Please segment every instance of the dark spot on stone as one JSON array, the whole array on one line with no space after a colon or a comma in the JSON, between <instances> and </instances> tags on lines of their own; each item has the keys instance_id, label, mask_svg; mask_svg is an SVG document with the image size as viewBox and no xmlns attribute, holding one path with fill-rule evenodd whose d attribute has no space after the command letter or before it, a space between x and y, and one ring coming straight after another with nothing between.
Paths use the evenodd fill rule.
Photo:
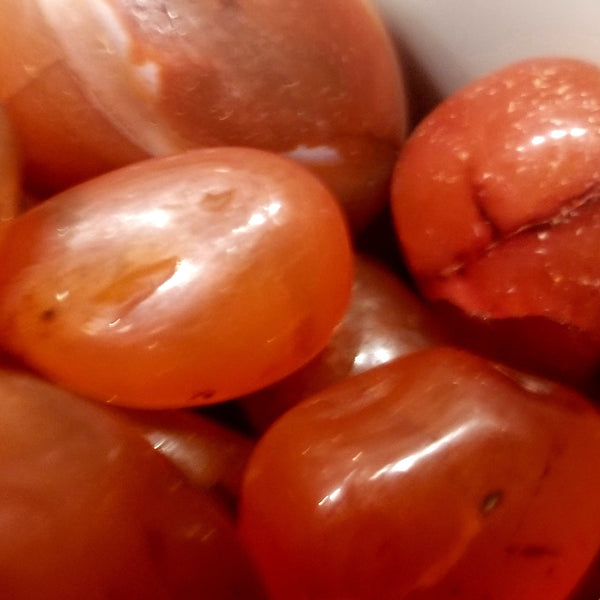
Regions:
<instances>
[{"instance_id":1,"label":"dark spot on stone","mask_svg":"<svg viewBox=\"0 0 600 600\"><path fill-rule=\"evenodd\" d=\"M482 502L480 508L481 513L485 516L487 516L494 510L499 506L503 499L503 492L500 490L496 490L491 492L484 497Z\"/></svg>"},{"instance_id":2,"label":"dark spot on stone","mask_svg":"<svg viewBox=\"0 0 600 600\"><path fill-rule=\"evenodd\" d=\"M57 315L57 313L55 309L47 309L40 313L40 319L47 322L55 319Z\"/></svg>"},{"instance_id":3,"label":"dark spot on stone","mask_svg":"<svg viewBox=\"0 0 600 600\"><path fill-rule=\"evenodd\" d=\"M203 401L209 400L217 394L216 390L210 389L204 389L206 390L201 390L194 393L190 396L190 401L194 401L198 400Z\"/></svg>"}]
</instances>

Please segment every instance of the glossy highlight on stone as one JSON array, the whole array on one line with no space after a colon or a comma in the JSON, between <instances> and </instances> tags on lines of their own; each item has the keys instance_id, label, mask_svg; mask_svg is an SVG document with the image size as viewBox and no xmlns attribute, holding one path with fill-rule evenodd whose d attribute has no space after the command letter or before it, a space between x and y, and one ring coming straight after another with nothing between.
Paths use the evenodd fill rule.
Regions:
<instances>
[{"instance_id":1,"label":"glossy highlight on stone","mask_svg":"<svg viewBox=\"0 0 600 600\"><path fill-rule=\"evenodd\" d=\"M170 410L144 410L113 407L117 417L130 422L151 445L154 449L165 457L178 469L191 485L202 490L235 513L244 470L253 446L253 441L246 436L193 410L178 409Z\"/></svg>"},{"instance_id":2,"label":"glossy highlight on stone","mask_svg":"<svg viewBox=\"0 0 600 600\"><path fill-rule=\"evenodd\" d=\"M413 291L391 271L378 262L364 255L357 255L352 296L347 312L324 350L303 367L282 380L244 399L243 405L257 431L264 431L275 419L300 401L335 383L405 355L442 342L445 338L440 325Z\"/></svg>"},{"instance_id":3,"label":"glossy highlight on stone","mask_svg":"<svg viewBox=\"0 0 600 600\"><path fill-rule=\"evenodd\" d=\"M84 395L111 403L150 408L188 406L216 402L254 391L297 369L323 348L346 309L351 289L353 261L347 227L338 204L324 185L306 170L290 160L263 151L235 148L200 150L130 166L81 185L43 203L12 222L0 247L4 268L0 276L0 345L52 379Z\"/></svg>"},{"instance_id":4,"label":"glossy highlight on stone","mask_svg":"<svg viewBox=\"0 0 600 600\"><path fill-rule=\"evenodd\" d=\"M392 196L395 224L406 259L422 291L432 300L446 301L461 308L467 315L482 319L542 318L553 327L577 330L593 344L600 343L600 270L597 258L600 251L600 167L600 69L594 65L567 58L537 58L510 65L463 88L438 106L416 129L404 149L395 169Z\"/></svg>"},{"instance_id":5,"label":"glossy highlight on stone","mask_svg":"<svg viewBox=\"0 0 600 600\"><path fill-rule=\"evenodd\" d=\"M591 403L566 388L510 370L453 348L433 348L414 353L334 385L289 410L264 434L251 458L242 490L241 530L273 600L317 598L350 598L392 600L436 600L456 597L462 600L564 600L591 563L600 543L600 473L588 467L600 458L600 415Z\"/></svg>"},{"instance_id":6,"label":"glossy highlight on stone","mask_svg":"<svg viewBox=\"0 0 600 600\"><path fill-rule=\"evenodd\" d=\"M397 151L405 132L405 101L402 77L390 39L374 10L361 0L250 1L126 0L6 0L0 15L0 96L15 123L24 148L29 181L38 188L54 191L101 173L144 158L178 153L192 148L230 145L255 147L295 156L320 174L337 194L357 227L380 210L387 198L387 186Z\"/></svg>"}]
</instances>

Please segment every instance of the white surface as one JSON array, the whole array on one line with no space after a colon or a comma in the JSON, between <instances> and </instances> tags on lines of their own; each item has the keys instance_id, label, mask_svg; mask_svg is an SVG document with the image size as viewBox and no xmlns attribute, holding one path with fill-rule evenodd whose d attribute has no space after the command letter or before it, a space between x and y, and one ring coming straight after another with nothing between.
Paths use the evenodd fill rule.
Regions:
<instances>
[{"instance_id":1,"label":"white surface","mask_svg":"<svg viewBox=\"0 0 600 600\"><path fill-rule=\"evenodd\" d=\"M382 15L400 46L408 52L412 63L421 70L441 95L445 96L476 77L520 59L533 56L574 56L600 63L600 0L370 0Z\"/></svg>"}]
</instances>

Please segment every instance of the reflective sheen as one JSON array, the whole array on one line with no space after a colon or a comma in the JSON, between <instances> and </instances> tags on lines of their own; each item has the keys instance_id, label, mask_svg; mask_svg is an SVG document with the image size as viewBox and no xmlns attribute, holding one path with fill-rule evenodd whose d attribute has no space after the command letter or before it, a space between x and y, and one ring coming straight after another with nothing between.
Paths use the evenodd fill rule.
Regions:
<instances>
[{"instance_id":1,"label":"reflective sheen","mask_svg":"<svg viewBox=\"0 0 600 600\"><path fill-rule=\"evenodd\" d=\"M563 600L593 559L600 542L600 472L589 473L589 461L600 459L600 417L593 406L571 391L496 366L472 355L444 347L416 352L328 388L288 411L262 436L251 458L242 490L241 530L274 600L329 598L437 600L456 596L466 600L529 600L536 598Z\"/></svg>"},{"instance_id":2,"label":"reflective sheen","mask_svg":"<svg viewBox=\"0 0 600 600\"><path fill-rule=\"evenodd\" d=\"M115 408L115 413L121 418L126 418L136 427L155 449L169 459L186 477L190 483L211 495L222 504L233 510L236 506L244 470L253 445L250 439L195 412L184 410L158 410L146 411L137 409L133 410Z\"/></svg>"},{"instance_id":3,"label":"reflective sheen","mask_svg":"<svg viewBox=\"0 0 600 600\"><path fill-rule=\"evenodd\" d=\"M109 408L72 395L32 376L3 369L0 373L0 435L2 442L0 449L0 558L2 565L2 595L13 600L78 600L92 596L99 598L141 598L155 600L207 597L212 600L263 599L246 554L239 542L230 515L203 488L191 486L189 481L157 453L125 418Z\"/></svg>"},{"instance_id":4,"label":"reflective sheen","mask_svg":"<svg viewBox=\"0 0 600 600\"><path fill-rule=\"evenodd\" d=\"M571 59L537 58L510 65L465 87L443 102L422 122L404 148L394 174L392 196L396 229L410 267L422 291L431 299L452 303L472 317L491 319L543 318L559 335L551 344L557 348L570 331L579 331L584 344L600 345L600 269L597 257L600 252L598 196L600 189L600 72L597 66ZM558 351L544 371L552 376L569 356ZM546 350L534 340L529 353L533 356ZM598 358L589 370L598 369Z\"/></svg>"},{"instance_id":5,"label":"reflective sheen","mask_svg":"<svg viewBox=\"0 0 600 600\"><path fill-rule=\"evenodd\" d=\"M351 289L352 257L346 223L334 198L316 177L292 161L256 149L219 149L198 151L135 165L83 184L41 204L12 223L0 252L7 266L0 276L0 344L56 381L87 396L114 403L156 408L206 404L242 395L267 385L300 367L324 347L346 308Z\"/></svg>"},{"instance_id":6,"label":"reflective sheen","mask_svg":"<svg viewBox=\"0 0 600 600\"><path fill-rule=\"evenodd\" d=\"M397 226L409 260L420 277L434 276L459 260L463 262L484 252L488 247L524 229L565 217L569 210L585 199L600 177L597 167L600 150L600 68L570 59L536 59L512 65L472 84L446 100L428 116L414 133L398 164L394 180L395 210ZM429 216L426 226L417 227L417 202L422 203L422 211ZM459 211L457 215L447 221L444 212L435 205L442 197L447 200L446 212ZM465 236L454 235L460 225ZM437 247L430 247L432 238L438 242Z\"/></svg>"},{"instance_id":7,"label":"reflective sheen","mask_svg":"<svg viewBox=\"0 0 600 600\"><path fill-rule=\"evenodd\" d=\"M25 154L29 181L39 188L56 191L90 177L150 156L173 154L196 147L247 146L294 154L321 175L340 199L356 228L382 209L397 149L405 134L405 97L401 72L389 37L374 11L362 0L232 2L175 0L4 0L0 14L0 95L17 126ZM331 148L337 163L322 165L318 150L306 157L303 148Z\"/></svg>"},{"instance_id":8,"label":"reflective sheen","mask_svg":"<svg viewBox=\"0 0 600 600\"><path fill-rule=\"evenodd\" d=\"M371 259L358 254L351 302L345 315L325 349L305 366L283 380L242 400L244 407L257 430L264 431L277 417L303 399L332 384L412 352L422 349L442 340L442 331L426 308L407 286L392 272Z\"/></svg>"},{"instance_id":9,"label":"reflective sheen","mask_svg":"<svg viewBox=\"0 0 600 600\"><path fill-rule=\"evenodd\" d=\"M373 481L384 476L410 472L413 468L423 468L423 462L426 460L442 460L452 452L454 444L459 445L468 439L469 430L481 427L480 423L466 422L458 426L440 438L418 449L411 454L391 464L386 465L369 477L369 480Z\"/></svg>"}]
</instances>

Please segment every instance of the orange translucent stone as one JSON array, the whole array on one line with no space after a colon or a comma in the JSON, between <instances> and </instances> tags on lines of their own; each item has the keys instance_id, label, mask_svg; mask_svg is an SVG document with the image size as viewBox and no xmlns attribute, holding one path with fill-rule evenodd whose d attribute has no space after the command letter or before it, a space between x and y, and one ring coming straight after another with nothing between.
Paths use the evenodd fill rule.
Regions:
<instances>
[{"instance_id":1,"label":"orange translucent stone","mask_svg":"<svg viewBox=\"0 0 600 600\"><path fill-rule=\"evenodd\" d=\"M592 562L600 544L600 471L589 466L600 460L600 415L593 405L570 390L491 364L473 355L447 348L433 348L414 353L333 385L294 407L272 425L255 447L242 488L241 531L268 588L272 600L352 598L391 600L436 600L454 598L465 600L564 600Z\"/></svg>"},{"instance_id":2,"label":"orange translucent stone","mask_svg":"<svg viewBox=\"0 0 600 600\"><path fill-rule=\"evenodd\" d=\"M253 447L253 441L240 433L192 410L145 410L114 407L118 417L129 421L155 449L171 461L188 480L193 485L200 488L231 509L236 505L244 470Z\"/></svg>"},{"instance_id":3,"label":"orange translucent stone","mask_svg":"<svg viewBox=\"0 0 600 600\"><path fill-rule=\"evenodd\" d=\"M216 600L264 599L245 552L240 544L230 514L198 487L194 487L141 437L138 431L108 407L79 398L29 375L0 370L0 488L0 560L2 564L2 596L14 600L79 600L85 597L158 600L204 597Z\"/></svg>"},{"instance_id":4,"label":"orange translucent stone","mask_svg":"<svg viewBox=\"0 0 600 600\"><path fill-rule=\"evenodd\" d=\"M244 399L243 405L252 423L259 431L263 431L280 415L305 398L339 381L442 341L443 337L440 328L427 308L398 276L375 261L358 254L351 302L343 319L325 349L303 367L282 380Z\"/></svg>"},{"instance_id":5,"label":"orange translucent stone","mask_svg":"<svg viewBox=\"0 0 600 600\"><path fill-rule=\"evenodd\" d=\"M569 338L578 355L593 357L581 376L587 378L598 369L600 340L600 206L600 69L595 65L567 58L536 58L509 65L459 90L424 119L404 147L394 172L392 200L395 222L406 259L418 284L429 298L456 305L468 315L481 320L529 319L514 346L530 347L524 365L541 362L545 372L553 377L574 354L562 344ZM567 368L569 380L578 378L575 365ZM547 354L549 344L558 350L554 359ZM507 327L519 333L519 325Z\"/></svg>"},{"instance_id":6,"label":"orange translucent stone","mask_svg":"<svg viewBox=\"0 0 600 600\"><path fill-rule=\"evenodd\" d=\"M361 0L307 0L293 4L284 0L249 1L125 0L5 0L0 17L0 96L14 119L23 143L30 178L38 186L57 189L143 157L171 154L199 146L245 145L290 154L323 176L340 197L357 224L378 210L387 197L387 184L405 128L405 101L403 83L391 41L373 9Z\"/></svg>"},{"instance_id":7,"label":"orange translucent stone","mask_svg":"<svg viewBox=\"0 0 600 600\"><path fill-rule=\"evenodd\" d=\"M88 396L113 403L154 408L204 404L239 396L267 385L297 369L324 347L347 307L352 283L353 259L345 220L335 198L315 176L292 161L260 150L223 148L191 151L186 154L140 163L89 181L39 205L12 222L0 247L0 344L46 376Z\"/></svg>"}]
</instances>

